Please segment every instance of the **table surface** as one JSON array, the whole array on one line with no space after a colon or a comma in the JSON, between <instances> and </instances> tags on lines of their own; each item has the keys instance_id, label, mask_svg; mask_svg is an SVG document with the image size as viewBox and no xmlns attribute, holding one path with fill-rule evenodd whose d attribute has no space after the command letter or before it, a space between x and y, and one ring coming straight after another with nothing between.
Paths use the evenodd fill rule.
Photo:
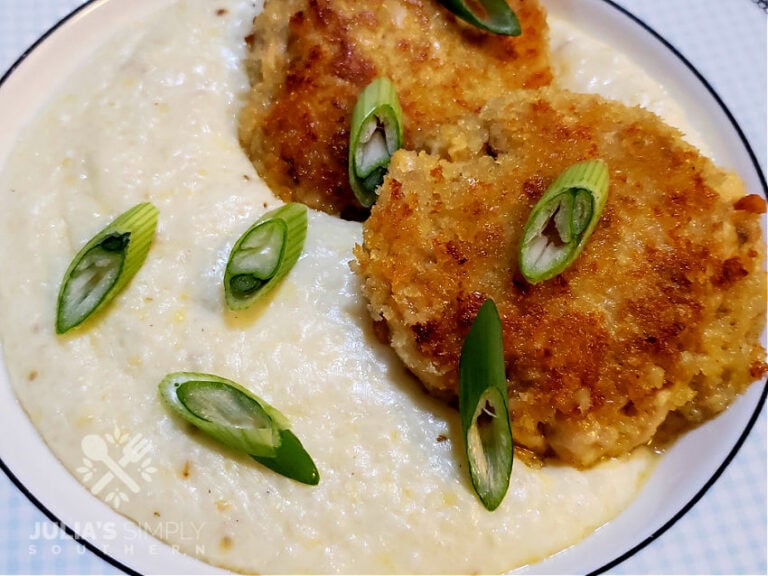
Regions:
<instances>
[{"instance_id":1,"label":"table surface","mask_svg":"<svg viewBox=\"0 0 768 576\"><path fill-rule=\"evenodd\" d=\"M766 412L764 408L747 441L719 480L687 514L657 540L610 571L614 574L767 574L767 545L766 487L768 482L766 458ZM756 153L764 172L766 168L767 94L766 69L768 33L765 2L754 0L727 0L728 11L723 10L725 2L721 0L616 0L666 38L694 64L720 95L740 124ZM54 526L5 475L0 473L0 574L120 574L119 570L67 536L54 530ZM38 37L79 4L81 0L0 0L0 72L4 72ZM41 540L35 535L45 529L50 537Z\"/></svg>"}]
</instances>

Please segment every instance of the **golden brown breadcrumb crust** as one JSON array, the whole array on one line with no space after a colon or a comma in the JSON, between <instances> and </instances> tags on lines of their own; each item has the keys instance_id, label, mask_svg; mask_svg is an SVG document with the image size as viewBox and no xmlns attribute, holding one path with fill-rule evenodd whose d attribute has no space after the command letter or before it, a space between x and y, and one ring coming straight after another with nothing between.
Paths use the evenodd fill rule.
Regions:
<instances>
[{"instance_id":1,"label":"golden brown breadcrumb crust","mask_svg":"<svg viewBox=\"0 0 768 576\"><path fill-rule=\"evenodd\" d=\"M330 213L358 219L366 213L355 199L348 182L347 167L349 128L352 110L361 90L377 76L388 76L395 84L404 113L408 149L428 148L438 126L465 114L478 112L489 97L499 96L513 89L541 87L551 82L546 15L538 0L509 0L521 22L523 33L518 37L502 37L479 31L459 21L435 0L273 0L266 3L263 13L255 18L248 64L252 90L240 117L239 134L241 144L271 189L285 201L297 201Z\"/></svg>"},{"instance_id":2,"label":"golden brown breadcrumb crust","mask_svg":"<svg viewBox=\"0 0 768 576\"><path fill-rule=\"evenodd\" d=\"M738 177L715 166L651 113L593 96L547 91L523 91L488 104L476 122L455 127L454 142L485 142L484 152L453 149L454 160L408 151L396 152L378 201L364 227L363 245L354 250L373 319L386 321L394 349L431 392L450 398L456 396L458 360L463 340L481 303L493 297L502 317L510 409L516 442L541 454L554 453L569 463L585 467L604 457L620 455L649 440L672 411L694 424L720 412L753 381L766 374L765 352L757 341L765 323L766 297L765 253L759 216L766 204L760 196L746 195ZM604 158L610 169L609 196L603 216L579 259L558 278L530 286L518 272L518 244L530 209L555 177L572 163L593 158Z\"/></svg>"}]
</instances>

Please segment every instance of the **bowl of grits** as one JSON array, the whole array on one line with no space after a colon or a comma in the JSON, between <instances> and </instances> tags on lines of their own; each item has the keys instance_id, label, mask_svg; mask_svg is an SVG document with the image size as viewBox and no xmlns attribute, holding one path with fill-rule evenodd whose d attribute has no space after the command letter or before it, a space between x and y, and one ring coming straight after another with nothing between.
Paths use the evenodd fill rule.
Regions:
<instances>
[{"instance_id":1,"label":"bowl of grits","mask_svg":"<svg viewBox=\"0 0 768 576\"><path fill-rule=\"evenodd\" d=\"M756 382L723 413L690 431L659 453L645 447L586 469L515 462L509 495L494 514L479 506L466 473L456 410L427 395L393 352L375 337L357 278L349 267L353 246L361 241L361 225L310 210L307 243L297 266L266 302L244 313L230 314L222 307L221 276L233 241L261 214L281 204L244 154L237 139L237 121L249 83L243 66L247 36L260 4L241 0L162 2L93 1L69 17L20 61L0 86L0 177L3 211L0 257L6 273L0 283L0 334L4 356L0 392L7 410L0 447L3 465L41 506L123 570L142 573L209 573L217 571L279 573L423 573L454 572L589 573L609 568L662 533L700 499L740 448L765 403L765 382ZM689 142L741 177L749 193L765 195L765 179L739 126L700 74L662 39L611 3L593 0L576 9L569 1L542 1L548 12L553 67L563 87L645 107L682 131ZM182 370L216 373L247 386L285 413L320 469L321 484L311 488L279 476L179 425L157 400L157 385L167 373ZM59 281L77 248L124 209L151 200L161 213L150 257L126 290L92 326L65 337L56 336L52 327ZM84 449L87 436L101 438L102 454ZM128 483L105 462L110 459L134 481Z\"/></svg>"}]
</instances>

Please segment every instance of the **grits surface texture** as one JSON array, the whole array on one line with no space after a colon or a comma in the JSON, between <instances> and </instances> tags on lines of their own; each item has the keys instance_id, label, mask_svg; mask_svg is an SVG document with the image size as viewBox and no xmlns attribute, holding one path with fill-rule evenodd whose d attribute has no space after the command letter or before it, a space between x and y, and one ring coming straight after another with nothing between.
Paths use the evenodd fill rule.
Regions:
<instances>
[{"instance_id":1,"label":"grits surface texture","mask_svg":"<svg viewBox=\"0 0 768 576\"><path fill-rule=\"evenodd\" d=\"M472 490L461 453L458 416L452 408L426 394L388 346L375 339L359 282L349 266L354 244L361 241L361 225L311 210L303 256L276 290L246 312L227 311L221 281L232 244L262 213L281 204L259 178L237 141L237 118L250 83L242 67L246 37L258 7L249 0L185 0L120 31L57 90L23 135L0 176L0 263L0 340L12 389L46 445L82 485L87 500L105 468L98 463L90 479L82 474L84 437L147 439L150 452L127 470L142 488L138 494L113 481L90 505L97 516L109 505L135 525L137 552L142 537L169 554L152 536L211 565L249 574L501 573L566 549L617 515L632 501L658 459L646 450L584 471L563 466L530 467L518 459L509 493L497 511L490 515ZM321 483L310 487L288 479L192 430L162 406L157 385L167 373L178 371L204 371L234 380L282 411L317 465ZM159 227L147 260L128 286L97 318L60 338L54 332L55 306L60 280L77 249L119 213L141 201L152 201L160 211ZM138 473L144 461L152 464L151 482ZM108 444L115 460L128 444ZM158 530L158 526L184 526L184 533Z\"/></svg>"}]
</instances>

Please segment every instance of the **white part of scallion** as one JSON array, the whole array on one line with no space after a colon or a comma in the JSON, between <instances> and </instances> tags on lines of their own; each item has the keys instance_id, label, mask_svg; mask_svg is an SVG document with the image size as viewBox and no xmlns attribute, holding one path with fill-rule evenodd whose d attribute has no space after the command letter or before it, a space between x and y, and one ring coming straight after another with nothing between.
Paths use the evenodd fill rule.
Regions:
<instances>
[{"instance_id":1,"label":"white part of scallion","mask_svg":"<svg viewBox=\"0 0 768 576\"><path fill-rule=\"evenodd\" d=\"M596 226L607 200L608 186L608 168L603 160L592 160L575 164L566 169L549 187L533 208L524 229L519 251L519 265L522 274L532 285L557 276L572 264L581 252Z\"/></svg>"},{"instance_id":2,"label":"white part of scallion","mask_svg":"<svg viewBox=\"0 0 768 576\"><path fill-rule=\"evenodd\" d=\"M348 168L350 185L358 200L362 205L368 207L375 203L377 196L376 190L382 182L393 153L403 145L403 129L402 110L393 84L388 78L380 77L372 81L361 93L353 110L350 129Z\"/></svg>"},{"instance_id":3,"label":"white part of scallion","mask_svg":"<svg viewBox=\"0 0 768 576\"><path fill-rule=\"evenodd\" d=\"M357 177L366 178L376 167L386 167L391 156L387 144L386 139L381 130L377 130L377 122L375 118L367 122L370 128L368 136L361 135L360 143L356 151L355 162L355 170Z\"/></svg>"}]
</instances>

